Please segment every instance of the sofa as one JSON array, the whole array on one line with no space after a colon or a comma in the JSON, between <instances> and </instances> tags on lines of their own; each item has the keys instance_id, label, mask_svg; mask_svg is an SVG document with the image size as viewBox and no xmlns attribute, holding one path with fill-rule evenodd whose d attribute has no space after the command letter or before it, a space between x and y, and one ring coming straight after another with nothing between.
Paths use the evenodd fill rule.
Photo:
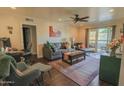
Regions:
<instances>
[{"instance_id":1,"label":"sofa","mask_svg":"<svg viewBox=\"0 0 124 93\"><path fill-rule=\"evenodd\" d=\"M73 51L74 49L63 47L64 42L63 44L63 42L56 43L52 43L46 42L48 43L44 44L43 49L43 57L48 60L53 60L57 59L62 58L62 53L65 52L69 51Z\"/></svg>"}]
</instances>

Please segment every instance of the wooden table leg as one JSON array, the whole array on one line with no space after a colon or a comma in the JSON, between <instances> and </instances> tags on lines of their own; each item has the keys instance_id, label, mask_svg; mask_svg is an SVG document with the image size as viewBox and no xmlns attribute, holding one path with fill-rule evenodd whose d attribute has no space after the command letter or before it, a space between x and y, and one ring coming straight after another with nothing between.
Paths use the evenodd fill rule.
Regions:
<instances>
[{"instance_id":1,"label":"wooden table leg","mask_svg":"<svg viewBox=\"0 0 124 93\"><path fill-rule=\"evenodd\" d=\"M39 80L40 79L36 79L37 84L40 86L42 85Z\"/></svg>"},{"instance_id":2,"label":"wooden table leg","mask_svg":"<svg viewBox=\"0 0 124 93\"><path fill-rule=\"evenodd\" d=\"M48 71L49 76L52 77L51 73L52 72Z\"/></svg>"}]
</instances>

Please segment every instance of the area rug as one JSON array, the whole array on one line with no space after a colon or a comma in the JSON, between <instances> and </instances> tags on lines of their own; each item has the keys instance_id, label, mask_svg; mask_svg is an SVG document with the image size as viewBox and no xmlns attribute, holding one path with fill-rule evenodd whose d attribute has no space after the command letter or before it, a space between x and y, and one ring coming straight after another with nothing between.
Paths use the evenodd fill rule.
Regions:
<instances>
[{"instance_id":1,"label":"area rug","mask_svg":"<svg viewBox=\"0 0 124 93\"><path fill-rule=\"evenodd\" d=\"M109 54L104 52L102 53L98 52L96 53L87 53L87 57L88 56L92 57L96 59L100 59L100 56L103 55L109 55Z\"/></svg>"},{"instance_id":2,"label":"area rug","mask_svg":"<svg viewBox=\"0 0 124 93\"><path fill-rule=\"evenodd\" d=\"M86 86L98 75L99 71L99 59L97 59L93 57L86 57L86 59L81 61L82 62L75 63L77 64L70 65L66 63L61 60L53 61L49 63L51 66L63 74L67 77L72 80L79 85L84 86Z\"/></svg>"}]
</instances>

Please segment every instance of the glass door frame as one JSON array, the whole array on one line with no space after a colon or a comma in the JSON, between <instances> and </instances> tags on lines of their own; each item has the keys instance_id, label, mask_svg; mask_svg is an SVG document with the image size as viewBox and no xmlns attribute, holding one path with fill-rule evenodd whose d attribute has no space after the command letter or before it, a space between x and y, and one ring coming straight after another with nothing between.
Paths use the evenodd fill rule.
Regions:
<instances>
[{"instance_id":1,"label":"glass door frame","mask_svg":"<svg viewBox=\"0 0 124 93\"><path fill-rule=\"evenodd\" d=\"M91 29L95 29L96 31L95 46L95 52L98 52L98 40L99 42L98 37L99 29L107 28L111 28L111 39L112 37L112 27L110 25L109 27L105 27L95 28L91 28ZM90 36L89 38L90 33L89 35L90 31L89 29L88 31L88 36L87 34L88 38L88 48L89 48ZM109 37L108 39L109 35L107 32L107 40L104 41L107 41L106 44L110 43L109 42ZM91 31L92 31L93 30L91 30Z\"/></svg>"},{"instance_id":2,"label":"glass door frame","mask_svg":"<svg viewBox=\"0 0 124 93\"><path fill-rule=\"evenodd\" d=\"M96 30L95 33L96 31L96 36L94 37L96 37L94 41L95 41L95 52L97 50L96 45L97 47L97 34L98 36L97 29L96 28L92 28L90 29L95 29ZM89 35L90 31L88 31L88 36L87 34L88 38L88 49L89 47L90 38ZM93 40L92 39L92 41L93 41Z\"/></svg>"}]
</instances>

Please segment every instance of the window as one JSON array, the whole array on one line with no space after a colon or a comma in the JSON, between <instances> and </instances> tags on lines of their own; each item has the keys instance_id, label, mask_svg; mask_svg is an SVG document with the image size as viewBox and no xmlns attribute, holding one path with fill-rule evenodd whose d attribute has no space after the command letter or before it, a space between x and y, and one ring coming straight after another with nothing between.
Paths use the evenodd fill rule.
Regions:
<instances>
[{"instance_id":1,"label":"window","mask_svg":"<svg viewBox=\"0 0 124 93\"><path fill-rule=\"evenodd\" d=\"M96 29L92 29L92 31L89 31L89 45L87 45L91 48L95 49L96 45Z\"/></svg>"},{"instance_id":2,"label":"window","mask_svg":"<svg viewBox=\"0 0 124 93\"><path fill-rule=\"evenodd\" d=\"M89 48L93 48L94 50L98 52L103 51L104 51L104 52L108 50L107 48L107 44L111 41L112 37L112 27L107 27L103 28L91 29L89 29L88 42L88 46Z\"/></svg>"}]
</instances>

